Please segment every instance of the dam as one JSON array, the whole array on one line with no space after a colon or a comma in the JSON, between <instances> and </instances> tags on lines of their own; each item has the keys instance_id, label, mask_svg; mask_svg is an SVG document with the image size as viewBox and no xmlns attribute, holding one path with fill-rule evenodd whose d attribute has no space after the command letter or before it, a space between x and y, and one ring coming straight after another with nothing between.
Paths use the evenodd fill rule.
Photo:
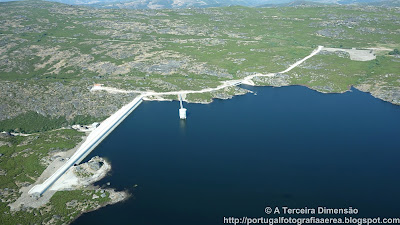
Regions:
<instances>
[{"instance_id":1,"label":"dam","mask_svg":"<svg viewBox=\"0 0 400 225\"><path fill-rule=\"evenodd\" d=\"M57 171L48 178L41 184L38 184L29 190L28 194L35 196L40 196L54 184L70 167L81 162L89 153L119 125L126 117L142 103L143 99L143 95L139 95L132 101L120 109L108 118L101 123L96 129L92 131L85 141L79 148L64 165L60 167Z\"/></svg>"},{"instance_id":2,"label":"dam","mask_svg":"<svg viewBox=\"0 0 400 225\"><path fill-rule=\"evenodd\" d=\"M173 95L179 95L180 103L179 115L182 120L186 119L186 111L188 110L183 107L182 98L181 94L185 94L194 93L192 94L210 92L223 89L223 88L235 86L242 84L255 85L251 80L255 77L272 77L276 75L272 73L266 74L259 74L257 73L238 80L233 80L223 81L221 85L213 88L207 88L200 90L189 90L165 92L143 91L132 91L135 93L141 94L131 102L123 107L104 121L88 136L86 140L79 148L69 160L41 184L38 184L31 188L28 193L35 196L40 196L49 188L72 166L79 163L105 138L138 106L142 103L144 97L152 96ZM301 64L308 59L319 53L324 47L319 45L311 54L293 64L289 68L279 73L285 73L291 70ZM100 84L94 86L94 90L104 90L114 92L112 93L119 92L127 93L130 91L122 91L117 89L104 87Z\"/></svg>"}]
</instances>

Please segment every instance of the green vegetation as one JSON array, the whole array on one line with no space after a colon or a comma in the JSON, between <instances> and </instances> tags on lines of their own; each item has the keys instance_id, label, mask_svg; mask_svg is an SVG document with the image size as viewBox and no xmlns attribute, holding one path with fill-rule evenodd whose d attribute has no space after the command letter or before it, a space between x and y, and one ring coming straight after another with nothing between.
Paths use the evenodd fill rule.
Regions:
<instances>
[{"instance_id":1,"label":"green vegetation","mask_svg":"<svg viewBox=\"0 0 400 225\"><path fill-rule=\"evenodd\" d=\"M79 115L74 117L73 120L69 121L62 117L50 118L37 113L32 111L27 113L21 114L14 118L7 120L0 121L0 130L3 131L10 132L33 133L52 130L70 125L79 124L83 124L87 125L97 121L101 121L105 119L105 117L101 118L96 118L86 115Z\"/></svg>"},{"instance_id":2,"label":"green vegetation","mask_svg":"<svg viewBox=\"0 0 400 225\"><path fill-rule=\"evenodd\" d=\"M43 171L46 167L46 163L42 159L50 160L49 156L51 152L65 151L74 147L81 141L82 133L69 129L55 131L45 132L29 136L10 136L4 135L0 136L0 142L7 144L0 147L0 170L4 173L0 177L0 211L2 215L0 218L0 224L41 224L49 222L51 224L64 224L70 222L82 212L94 209L103 205L110 201L108 190L104 192L105 196L94 199L92 198L95 193L98 197L102 194L92 190L84 190L64 191L58 192L53 196L48 204L38 209L26 208L22 210L10 212L8 204L15 201L20 195L19 190L21 187L31 184ZM69 205L76 204L73 206L67 206L69 201Z\"/></svg>"},{"instance_id":3,"label":"green vegetation","mask_svg":"<svg viewBox=\"0 0 400 225\"><path fill-rule=\"evenodd\" d=\"M313 89L323 92L345 92L352 86L358 87L365 91L364 87L369 87L368 90L382 99L389 101L393 101L392 95L384 93L395 93L399 90L395 89L400 87L400 82L398 78L398 71L400 71L400 66L397 60L391 57L382 55L377 57L375 60L362 62L358 61L352 61L346 58L340 57L333 53L329 54L313 56L312 60L308 61L301 66L296 68L289 73L291 76L291 84L306 85ZM380 85L386 87L385 89L380 88ZM335 64L330 63L335 60Z\"/></svg>"},{"instance_id":4,"label":"green vegetation","mask_svg":"<svg viewBox=\"0 0 400 225\"><path fill-rule=\"evenodd\" d=\"M0 152L2 155L0 159L0 168L6 171L6 175L0 177L0 188L17 188L19 183L27 182L31 183L42 173L46 166L41 160L49 155L50 152L55 151L65 151L74 147L82 140L81 137L85 134L69 129L63 130L44 132L28 136L11 136L0 139L0 141L6 142L7 144L0 147Z\"/></svg>"},{"instance_id":5,"label":"green vegetation","mask_svg":"<svg viewBox=\"0 0 400 225\"><path fill-rule=\"evenodd\" d=\"M398 49L394 49L394 50L389 52L388 54L391 55L400 55L400 51Z\"/></svg>"},{"instance_id":6,"label":"green vegetation","mask_svg":"<svg viewBox=\"0 0 400 225\"><path fill-rule=\"evenodd\" d=\"M194 102L205 103L209 103L211 98L213 97L211 93L198 93L194 94L188 94L186 98L189 101Z\"/></svg>"},{"instance_id":7,"label":"green vegetation","mask_svg":"<svg viewBox=\"0 0 400 225\"><path fill-rule=\"evenodd\" d=\"M6 203L0 203L0 211L5 213L0 218L0 224L45 224L47 223L52 224L65 224L71 222L84 211L88 211L93 210L110 201L109 193L105 192L106 196L94 199L91 198L95 194L100 195L97 191L91 190L74 190L70 191L60 191L54 194L49 203L41 208L35 209L30 208L18 211L8 212Z\"/></svg>"},{"instance_id":8,"label":"green vegetation","mask_svg":"<svg viewBox=\"0 0 400 225\"><path fill-rule=\"evenodd\" d=\"M78 115L74 117L73 120L69 121L69 123L67 124L72 125L77 124L86 125L93 124L91 123L102 121L106 119L107 117L94 118L94 117L87 115Z\"/></svg>"},{"instance_id":9,"label":"green vegetation","mask_svg":"<svg viewBox=\"0 0 400 225\"><path fill-rule=\"evenodd\" d=\"M49 118L32 111L27 113L21 114L14 118L7 120L0 121L0 130L10 132L33 133L37 132L50 130L58 128L67 125L67 122L65 118L57 117L59 118Z\"/></svg>"},{"instance_id":10,"label":"green vegetation","mask_svg":"<svg viewBox=\"0 0 400 225\"><path fill-rule=\"evenodd\" d=\"M8 22L0 27L0 43L4 44L4 52L7 56L7 61L0 61L0 80L12 82L27 83L26 87L21 85L9 89L5 92L6 96L16 90L28 95L30 91L59 82L68 87L78 86L80 90L66 93L64 98L54 95L52 104L65 106L60 110L55 110L42 100L43 92L35 92L39 99L26 99L27 104L22 104L11 98L7 100L9 105L16 105L5 109L9 119L33 110L32 104L39 104L42 113L51 118L48 127L59 127L65 124L73 124L72 119L65 122L63 118L73 118L77 115L70 108L80 110L79 115L95 115L100 112L95 118L109 115L121 106L121 101L109 100L89 107L71 103L75 101L93 102L87 97L79 98L83 93L88 91L87 86L96 83L102 83L108 86L134 90L172 91L183 90L198 90L219 85L221 81L240 78L252 73L270 73L282 71L291 64L307 55L319 45L339 48L374 48L391 49L398 46L398 33L396 28L399 21L396 10L392 8L353 6L258 8L234 7L199 9L160 10L156 13L149 11L102 9L72 6L52 2L30 1L0 4L6 13L0 15L0 19ZM317 81L307 76L293 77L284 85L299 84L313 87L334 86L331 91L343 91L350 85L362 84L362 80L358 77L350 78L354 74L352 69L342 71L347 80L317 76ZM330 57L329 67L347 66L365 71L369 70L370 63L355 62L337 57ZM8 130L23 127L1 126ZM379 71L385 75L389 72L383 68ZM394 50L385 52L391 54L398 52ZM379 56L382 51L375 51ZM32 118L37 117L27 113ZM43 127L37 130L47 130Z\"/></svg>"}]
</instances>

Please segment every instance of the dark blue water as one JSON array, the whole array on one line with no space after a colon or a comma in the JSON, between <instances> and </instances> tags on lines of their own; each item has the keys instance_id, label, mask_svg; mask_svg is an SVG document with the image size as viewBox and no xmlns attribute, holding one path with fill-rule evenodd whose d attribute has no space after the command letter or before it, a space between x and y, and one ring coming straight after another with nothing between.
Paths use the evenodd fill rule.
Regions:
<instances>
[{"instance_id":1,"label":"dark blue water","mask_svg":"<svg viewBox=\"0 0 400 225\"><path fill-rule=\"evenodd\" d=\"M187 104L188 116L186 124L179 120L178 112L179 102L145 102L128 117L89 157L97 155L107 158L112 164L112 173L98 184L103 186L108 182L118 190L128 190L133 196L127 201L82 215L73 224L193 225L204 225L223 224L223 216L252 217L267 216L264 212L265 206L298 208L324 206L330 208L359 208L359 217L400 217L400 162L400 107L382 101L356 90L342 94L323 94L298 86L280 88L250 87L257 95L248 94L228 100L217 100L208 105Z\"/></svg>"}]
</instances>

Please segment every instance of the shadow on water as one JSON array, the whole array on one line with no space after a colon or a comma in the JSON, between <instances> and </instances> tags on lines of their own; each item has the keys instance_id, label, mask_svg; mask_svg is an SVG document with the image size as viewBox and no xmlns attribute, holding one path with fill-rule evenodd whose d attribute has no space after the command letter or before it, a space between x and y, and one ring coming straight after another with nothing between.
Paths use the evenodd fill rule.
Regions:
<instances>
[{"instance_id":1,"label":"shadow on water","mask_svg":"<svg viewBox=\"0 0 400 225\"><path fill-rule=\"evenodd\" d=\"M180 119L180 121L179 122L182 133L185 133L186 127L186 119L184 120L185 119Z\"/></svg>"}]
</instances>

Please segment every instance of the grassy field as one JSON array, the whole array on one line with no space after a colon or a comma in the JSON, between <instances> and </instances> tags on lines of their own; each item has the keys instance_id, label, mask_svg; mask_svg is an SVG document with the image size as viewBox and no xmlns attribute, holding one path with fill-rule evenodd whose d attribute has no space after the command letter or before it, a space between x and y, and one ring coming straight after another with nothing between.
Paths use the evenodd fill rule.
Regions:
<instances>
[{"instance_id":1,"label":"grassy field","mask_svg":"<svg viewBox=\"0 0 400 225\"><path fill-rule=\"evenodd\" d=\"M283 70L290 64L310 53L318 45L329 47L357 48L376 47L398 47L399 43L398 32L396 28L397 14L394 9L378 8L368 11L362 8L337 6L323 8L317 7L295 8L253 8L237 7L185 10L162 10L157 14L146 11L122 10L98 10L87 8L72 7L55 3L43 2L23 3L3 3L0 7L11 8L10 13L4 15L2 19L17 17L26 3L26 19L22 21L16 20L15 25L30 26L40 21L32 31L14 33L12 27L2 26L1 33L15 40L15 45L5 52L10 60L22 66L9 69L6 64L0 68L1 74L0 79L15 80L34 79L89 79L100 75L102 79L117 83L130 82L132 88L136 86L157 90L185 89L198 84L214 85L219 81L240 77L246 72L258 72L265 73ZM172 87L159 87L153 82L132 82L147 75L149 80L160 80L168 83L172 82ZM151 70L156 66L163 66L171 60L181 61L180 65L171 72L167 69ZM65 58L56 58L50 55L43 56L42 49L55 48ZM100 63L107 63L112 69L108 72L96 67ZM332 66L343 64L340 60L333 60ZM17 51L34 47L29 53ZM128 72L120 72L120 67L128 68ZM61 65L59 69L54 69L54 65Z\"/></svg>"},{"instance_id":2,"label":"grassy field","mask_svg":"<svg viewBox=\"0 0 400 225\"><path fill-rule=\"evenodd\" d=\"M80 115L76 116L71 120L69 121L65 118L59 117L55 118L47 117L31 111L32 112L25 113L17 116L17 117L7 120L0 121L0 130L8 132L33 133L52 130L62 127L65 127L76 124L81 124L88 125L94 122L101 121L106 118L96 118L86 115Z\"/></svg>"},{"instance_id":3,"label":"grassy field","mask_svg":"<svg viewBox=\"0 0 400 225\"><path fill-rule=\"evenodd\" d=\"M1 212L4 212L0 218L0 223L3 224L68 224L81 214L86 211L94 210L110 201L108 192L105 192L107 197L92 199L92 196L96 194L99 195L99 192L94 190L74 190L72 191L60 191L54 194L49 203L42 207L37 209L30 208L23 210L10 212L5 203L0 203L0 208Z\"/></svg>"},{"instance_id":4,"label":"grassy field","mask_svg":"<svg viewBox=\"0 0 400 225\"><path fill-rule=\"evenodd\" d=\"M2 138L1 141L7 143L7 144L0 147L0 152L2 155L0 159L1 163L0 168L6 171L6 175L0 177L0 188L18 188L18 184L25 182L31 183L42 173L46 166L42 161L42 159L48 156L50 152L61 151L65 151L72 148L81 141L83 134L71 129L43 132L27 136L13 136Z\"/></svg>"}]
</instances>

